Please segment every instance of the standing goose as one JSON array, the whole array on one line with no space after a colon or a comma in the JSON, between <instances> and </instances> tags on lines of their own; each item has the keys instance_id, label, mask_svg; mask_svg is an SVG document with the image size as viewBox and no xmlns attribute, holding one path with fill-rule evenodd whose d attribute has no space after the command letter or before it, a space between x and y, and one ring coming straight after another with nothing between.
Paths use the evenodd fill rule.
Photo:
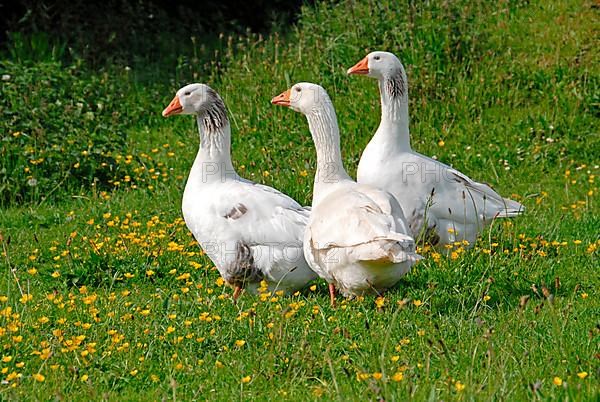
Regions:
<instances>
[{"instance_id":1,"label":"standing goose","mask_svg":"<svg viewBox=\"0 0 600 402\"><path fill-rule=\"evenodd\" d=\"M292 291L300 288L316 277L315 273L310 269L303 255L302 244L304 229L309 217L309 211L284 194L272 188L246 180L237 174L232 164L230 152L230 126L225 106L219 95L206 84L190 84L180 89L172 101L162 113L165 117L178 114L196 115L200 136L200 148L190 172L183 196L182 211L187 226L227 283L234 287L234 301L238 297L243 287L255 292L262 280L266 280L272 290Z\"/></svg>"},{"instance_id":2,"label":"standing goose","mask_svg":"<svg viewBox=\"0 0 600 402\"><path fill-rule=\"evenodd\" d=\"M420 256L414 253L415 243L408 231L400 205L391 194L364 184L358 184L349 177L342 164L339 140L339 132L335 110L327 93L321 86L309 83L299 83L272 100L272 104L286 106L306 116L317 153L317 169L314 182L312 212L304 235L304 254L311 268L329 283L331 301L333 305L335 288L346 296L378 293L396 284L400 277L407 273Z\"/></svg>"},{"instance_id":3,"label":"standing goose","mask_svg":"<svg viewBox=\"0 0 600 402\"><path fill-rule=\"evenodd\" d=\"M472 248L479 232L495 218L515 217L524 211L524 206L518 202L502 197L486 184L476 182L460 172L440 162L413 151L410 145L408 106L408 87L406 73L400 60L393 53L377 51L369 54L348 70L348 74L359 74L378 79L381 98L381 121L379 127L363 153L358 166L357 182L375 186L390 192L398 199L407 217L412 234L416 237L423 235L431 244L440 248L465 239Z\"/></svg>"}]
</instances>

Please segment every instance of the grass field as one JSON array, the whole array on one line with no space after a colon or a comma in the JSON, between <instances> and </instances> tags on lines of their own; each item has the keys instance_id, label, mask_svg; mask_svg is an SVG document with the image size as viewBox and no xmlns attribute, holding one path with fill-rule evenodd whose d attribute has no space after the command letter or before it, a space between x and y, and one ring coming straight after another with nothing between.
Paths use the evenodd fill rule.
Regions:
<instances>
[{"instance_id":1,"label":"grass field","mask_svg":"<svg viewBox=\"0 0 600 402\"><path fill-rule=\"evenodd\" d=\"M2 254L0 288L0 399L119 400L480 400L597 400L600 396L600 301L598 177L600 173L600 77L599 10L591 0L470 2L344 1L304 7L298 25L270 36L224 37L207 56L195 41L176 67L111 66L101 71L87 71L85 65L4 59L0 73L11 75L3 85L1 162L5 168L0 223ZM304 117L269 105L269 99L300 80L320 83L328 90L338 111L345 164L353 174L361 152L379 122L379 99L375 81L345 76L345 70L373 49L389 50L401 56L409 74L412 147L449 164L526 205L525 217L495 223L471 251L456 246L447 256L424 250L426 258L383 298L365 297L329 306L326 284L319 281L290 298L276 294L243 295L236 306L211 262L203 255L181 220L180 201L188 170L197 150L197 132L193 118L164 119L159 115L181 84L201 80L219 91L228 106L232 123L234 163L242 176L279 188L305 205L309 204L316 157ZM45 99L51 94L61 101L50 110ZM55 138L42 150L42 135ZM71 78L55 78L69 68Z\"/></svg>"}]
</instances>

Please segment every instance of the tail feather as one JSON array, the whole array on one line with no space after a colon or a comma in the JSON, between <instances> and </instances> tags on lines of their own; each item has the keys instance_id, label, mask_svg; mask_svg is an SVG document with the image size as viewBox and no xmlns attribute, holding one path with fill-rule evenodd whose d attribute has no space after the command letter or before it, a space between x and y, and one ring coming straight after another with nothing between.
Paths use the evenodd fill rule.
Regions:
<instances>
[{"instance_id":1,"label":"tail feather","mask_svg":"<svg viewBox=\"0 0 600 402\"><path fill-rule=\"evenodd\" d=\"M415 262L423 258L415 252L415 244L414 240L411 236L394 232L389 232L385 237L376 239L370 242L353 246L347 249L355 259L359 261L369 261L375 263L388 263Z\"/></svg>"},{"instance_id":2,"label":"tail feather","mask_svg":"<svg viewBox=\"0 0 600 402\"><path fill-rule=\"evenodd\" d=\"M407 234L390 231L386 236L385 240L390 240L398 243L403 247L404 247L408 249L414 250L415 246L415 242L413 237Z\"/></svg>"},{"instance_id":3,"label":"tail feather","mask_svg":"<svg viewBox=\"0 0 600 402\"><path fill-rule=\"evenodd\" d=\"M402 233L390 232L384 242L380 242L382 249L385 250L387 259L391 262L396 263L409 262L414 263L422 258L424 258L415 252L415 240L410 236Z\"/></svg>"},{"instance_id":4,"label":"tail feather","mask_svg":"<svg viewBox=\"0 0 600 402\"><path fill-rule=\"evenodd\" d=\"M398 263L407 262L415 263L423 258L421 255L414 252L408 252L400 250L395 252L390 255L390 261L394 263Z\"/></svg>"},{"instance_id":5,"label":"tail feather","mask_svg":"<svg viewBox=\"0 0 600 402\"><path fill-rule=\"evenodd\" d=\"M498 212L497 217L500 218L508 218L515 217L524 213L526 208L520 203L516 201L510 199L504 198L504 207Z\"/></svg>"}]
</instances>

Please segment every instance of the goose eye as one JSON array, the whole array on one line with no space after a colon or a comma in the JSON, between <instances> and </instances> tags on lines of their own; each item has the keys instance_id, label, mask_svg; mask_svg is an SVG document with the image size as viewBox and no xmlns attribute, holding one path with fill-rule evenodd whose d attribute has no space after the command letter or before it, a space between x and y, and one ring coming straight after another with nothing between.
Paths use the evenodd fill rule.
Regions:
<instances>
[{"instance_id":1,"label":"goose eye","mask_svg":"<svg viewBox=\"0 0 600 402\"><path fill-rule=\"evenodd\" d=\"M301 88L297 87L296 89L295 87L296 92L301 92Z\"/></svg>"},{"instance_id":2,"label":"goose eye","mask_svg":"<svg viewBox=\"0 0 600 402\"><path fill-rule=\"evenodd\" d=\"M185 94L183 95L188 96L192 93L188 91L188 92L183 93Z\"/></svg>"},{"instance_id":3,"label":"goose eye","mask_svg":"<svg viewBox=\"0 0 600 402\"><path fill-rule=\"evenodd\" d=\"M374 56L374 60L378 61L379 59L380 61L380 56Z\"/></svg>"}]
</instances>

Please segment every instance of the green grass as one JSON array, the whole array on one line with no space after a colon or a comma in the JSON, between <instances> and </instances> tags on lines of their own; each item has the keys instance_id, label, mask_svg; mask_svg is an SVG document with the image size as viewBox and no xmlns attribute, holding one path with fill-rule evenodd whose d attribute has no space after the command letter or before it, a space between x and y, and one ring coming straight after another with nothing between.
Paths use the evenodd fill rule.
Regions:
<instances>
[{"instance_id":1,"label":"green grass","mask_svg":"<svg viewBox=\"0 0 600 402\"><path fill-rule=\"evenodd\" d=\"M300 115L269 105L269 99L298 81L316 81L328 90L338 110L345 163L351 173L379 120L378 95L375 81L346 76L344 71L371 50L386 49L400 55L409 73L412 147L452 165L476 179L491 183L501 194L522 200L528 214L510 222L496 222L472 250L455 249L449 257L431 254L382 299L368 298L341 302L335 310L329 306L326 285L321 282L293 297L243 295L237 305L180 220L180 201L188 169L196 152L197 137L194 118L161 119L160 113L181 83L173 81L177 69L157 73L150 84L146 72L132 72L145 81L126 78L120 69L81 74L82 84L116 80L114 88L127 91L112 95L109 90L90 91L112 99L125 145L110 155L116 163L101 186L61 187L46 198L42 193L1 209L2 256L0 285L1 399L214 400L334 400L471 400L596 400L600 394L598 260L600 216L597 203L600 156L598 10L592 1L434 2L410 6L392 1L323 3L304 9L298 25L285 34L233 39L219 53L208 77L193 79L209 83L222 95L231 112L234 162L243 176L277 187L306 205L310 202L315 156L305 120ZM2 140L11 142L14 134L7 127Z\"/></svg>"}]
</instances>

